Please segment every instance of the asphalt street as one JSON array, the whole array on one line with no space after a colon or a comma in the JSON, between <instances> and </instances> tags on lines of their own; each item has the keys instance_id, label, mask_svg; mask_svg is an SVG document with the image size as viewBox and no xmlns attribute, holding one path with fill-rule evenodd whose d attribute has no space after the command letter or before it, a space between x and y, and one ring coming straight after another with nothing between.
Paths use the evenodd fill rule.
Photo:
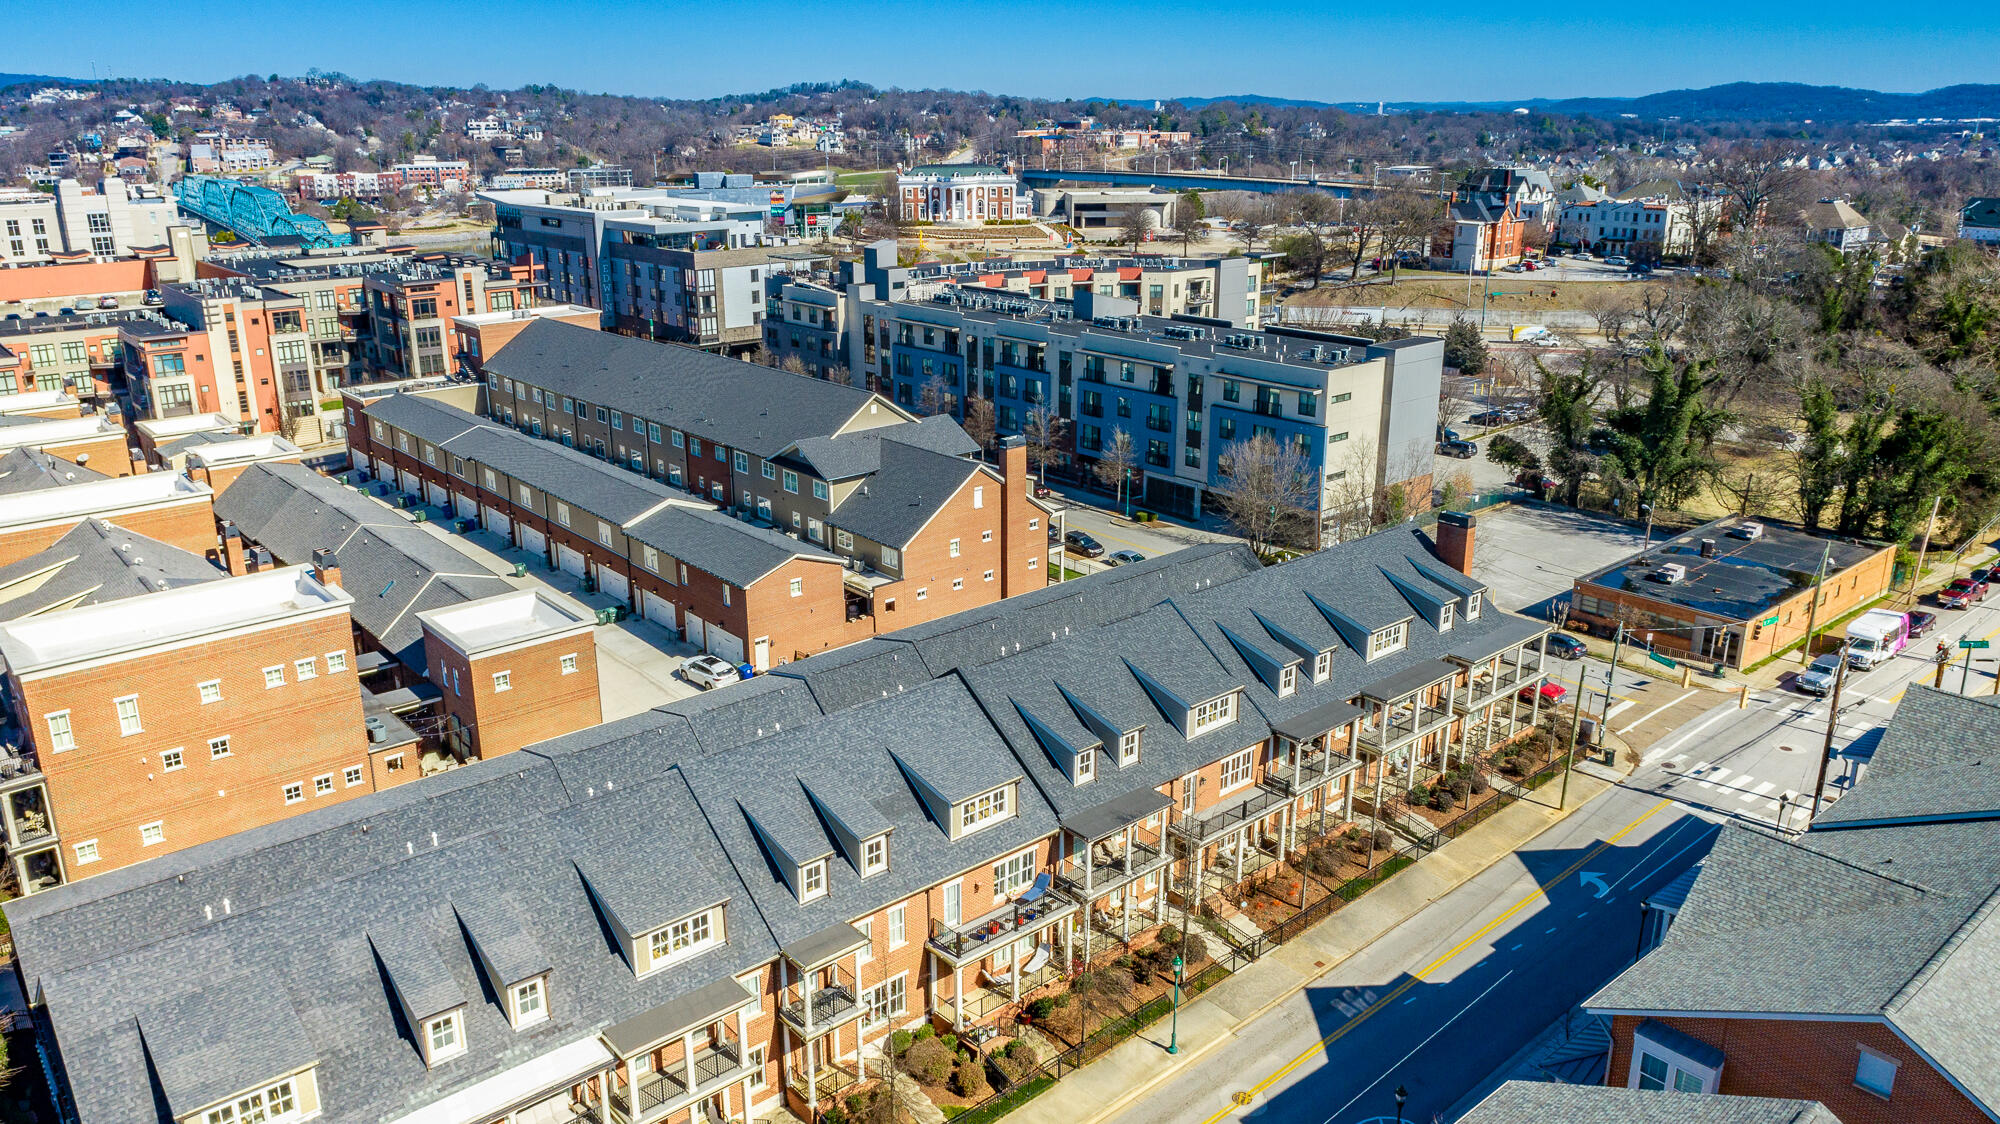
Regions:
<instances>
[{"instance_id":1,"label":"asphalt street","mask_svg":"<svg viewBox=\"0 0 2000 1124\"><path fill-rule=\"evenodd\" d=\"M1633 961L1636 950L1640 900L1701 859L1715 835L1715 823L1656 796L1613 788L1507 860L1500 862L1246 1026L1229 1043L1119 1114L1120 1124L1220 1124L1233 1118L1265 1124L1367 1124L1395 1120L1394 1089L1407 1088L1406 1121L1432 1121L1479 1083L1530 1038Z\"/></svg>"}]
</instances>

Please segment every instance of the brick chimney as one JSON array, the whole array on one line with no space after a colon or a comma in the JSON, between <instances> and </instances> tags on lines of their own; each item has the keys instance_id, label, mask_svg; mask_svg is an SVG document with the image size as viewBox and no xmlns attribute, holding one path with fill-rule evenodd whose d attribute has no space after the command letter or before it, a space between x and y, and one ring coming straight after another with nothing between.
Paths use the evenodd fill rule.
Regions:
<instances>
[{"instance_id":1,"label":"brick chimney","mask_svg":"<svg viewBox=\"0 0 2000 1124\"><path fill-rule=\"evenodd\" d=\"M239 529L230 520L224 520L222 533L224 565L231 575L242 576L248 572L245 543Z\"/></svg>"},{"instance_id":2,"label":"brick chimney","mask_svg":"<svg viewBox=\"0 0 2000 1124\"><path fill-rule=\"evenodd\" d=\"M1448 511L1439 514L1435 532L1436 549L1440 559L1469 576L1473 558L1475 534L1475 518L1468 513Z\"/></svg>"},{"instance_id":3,"label":"brick chimney","mask_svg":"<svg viewBox=\"0 0 2000 1124\"><path fill-rule=\"evenodd\" d=\"M1028 498L1028 466L1025 438L1018 434L1001 438L998 443L1000 476L1000 596L1005 598L1030 589L1042 588L1046 583L1046 567L1037 568L1032 572L1040 577L1031 578L1022 558L1016 557L1029 549L1033 538L1026 530L1026 521L1031 518L1033 505Z\"/></svg>"},{"instance_id":4,"label":"brick chimney","mask_svg":"<svg viewBox=\"0 0 2000 1124\"><path fill-rule=\"evenodd\" d=\"M334 551L324 548L314 549L312 556L312 563L316 579L323 585L338 588L341 584L341 572Z\"/></svg>"},{"instance_id":5,"label":"brick chimney","mask_svg":"<svg viewBox=\"0 0 2000 1124\"><path fill-rule=\"evenodd\" d=\"M148 473L151 469L144 452L141 448L135 446L127 448L131 463L132 475L142 475Z\"/></svg>"}]
</instances>

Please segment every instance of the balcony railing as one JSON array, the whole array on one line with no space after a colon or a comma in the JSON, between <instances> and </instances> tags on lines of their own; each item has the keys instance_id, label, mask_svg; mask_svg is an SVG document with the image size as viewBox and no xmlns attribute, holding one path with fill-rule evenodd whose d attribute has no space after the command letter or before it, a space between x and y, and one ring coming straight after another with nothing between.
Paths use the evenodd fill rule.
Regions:
<instances>
[{"instance_id":1,"label":"balcony railing","mask_svg":"<svg viewBox=\"0 0 2000 1124\"><path fill-rule=\"evenodd\" d=\"M854 1072L843 1066L830 1065L822 1067L813 1074L809 1084L807 1071L796 1072L791 1081L791 1087L804 1099L811 1101L816 1097L822 1101L839 1095L849 1088L858 1083L859 1078Z\"/></svg>"},{"instance_id":2,"label":"balcony railing","mask_svg":"<svg viewBox=\"0 0 2000 1124\"><path fill-rule=\"evenodd\" d=\"M1079 907L1079 903L1055 887L1051 878L1051 885L1032 902L1017 901L997 908L955 928L938 924L930 942L932 946L954 964L983 957L1016 937L1045 928L1056 920L1074 913Z\"/></svg>"},{"instance_id":3,"label":"balcony railing","mask_svg":"<svg viewBox=\"0 0 2000 1124\"><path fill-rule=\"evenodd\" d=\"M1343 774L1351 763L1344 755L1332 753L1323 747L1299 753L1295 765L1289 757L1282 758L1268 769L1266 779L1294 795L1301 794L1328 778Z\"/></svg>"},{"instance_id":4,"label":"balcony railing","mask_svg":"<svg viewBox=\"0 0 2000 1124\"><path fill-rule=\"evenodd\" d=\"M809 1030L815 1035L825 1030L842 1025L859 1016L861 1011L855 991L849 983L843 982L816 989L810 997L811 1010L808 1024L805 1000L795 1000L781 1007L779 1013L791 1025L803 1033Z\"/></svg>"},{"instance_id":5,"label":"balcony railing","mask_svg":"<svg viewBox=\"0 0 2000 1124\"><path fill-rule=\"evenodd\" d=\"M1159 869L1166 864L1167 856L1155 831L1155 838L1143 841L1135 838L1129 848L1120 845L1114 840L1110 846L1101 843L1090 849L1087 863L1084 854L1072 855L1057 867L1056 882L1068 893L1080 899L1090 899L1113 891L1135 879Z\"/></svg>"},{"instance_id":6,"label":"balcony railing","mask_svg":"<svg viewBox=\"0 0 2000 1124\"><path fill-rule=\"evenodd\" d=\"M1398 748L1409 741L1442 728L1454 718L1454 708L1449 704L1425 705L1406 703L1390 708L1388 719L1373 729L1363 726L1359 740L1361 746L1379 753Z\"/></svg>"},{"instance_id":7,"label":"balcony railing","mask_svg":"<svg viewBox=\"0 0 2000 1124\"><path fill-rule=\"evenodd\" d=\"M1175 834L1200 846L1258 819L1291 798L1289 792L1279 785L1267 781L1254 784L1231 796L1227 803L1212 808L1200 816L1184 818L1173 826Z\"/></svg>"},{"instance_id":8,"label":"balcony railing","mask_svg":"<svg viewBox=\"0 0 2000 1124\"><path fill-rule=\"evenodd\" d=\"M612 1104L618 1116L629 1124L643 1124L683 1108L691 1097L710 1093L743 1075L745 1068L741 1053L735 1043L725 1041L702 1050L694 1056L692 1088L688 1083L685 1064L674 1062L674 1068L645 1075L637 1081L637 1112L633 1113L622 1087L612 1096Z\"/></svg>"},{"instance_id":9,"label":"balcony railing","mask_svg":"<svg viewBox=\"0 0 2000 1124\"><path fill-rule=\"evenodd\" d=\"M1502 660L1498 672L1487 672L1480 668L1474 668L1472 672L1471 699L1469 706L1463 702L1457 692L1453 692L1454 703L1461 711L1480 708L1520 687L1524 687L1543 678L1544 670L1525 662L1510 662Z\"/></svg>"}]
</instances>

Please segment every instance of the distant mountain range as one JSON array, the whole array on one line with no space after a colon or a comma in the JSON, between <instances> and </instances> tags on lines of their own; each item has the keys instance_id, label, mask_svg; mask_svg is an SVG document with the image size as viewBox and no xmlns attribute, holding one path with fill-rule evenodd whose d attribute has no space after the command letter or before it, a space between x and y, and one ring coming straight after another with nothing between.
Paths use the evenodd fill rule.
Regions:
<instances>
[{"instance_id":1,"label":"distant mountain range","mask_svg":"<svg viewBox=\"0 0 2000 1124\"><path fill-rule=\"evenodd\" d=\"M1424 102L1390 101L1381 104L1386 112L1507 112L1520 107L1559 115L1612 117L1629 114L1640 119L1680 118L1694 120L1855 122L1924 118L2000 118L2000 85L1957 85L1919 93L1891 93L1853 88L1786 83L1740 82L1694 90L1684 89L1626 98L1611 97L1471 102ZM1374 113L1377 102L1330 102L1249 95L1169 99L1194 109L1222 101L1283 107L1336 108L1356 113Z\"/></svg>"},{"instance_id":2,"label":"distant mountain range","mask_svg":"<svg viewBox=\"0 0 2000 1124\"><path fill-rule=\"evenodd\" d=\"M17 85L34 84L41 84L53 82L72 82L77 80L44 75L5 73L0 73L0 89Z\"/></svg>"}]
</instances>

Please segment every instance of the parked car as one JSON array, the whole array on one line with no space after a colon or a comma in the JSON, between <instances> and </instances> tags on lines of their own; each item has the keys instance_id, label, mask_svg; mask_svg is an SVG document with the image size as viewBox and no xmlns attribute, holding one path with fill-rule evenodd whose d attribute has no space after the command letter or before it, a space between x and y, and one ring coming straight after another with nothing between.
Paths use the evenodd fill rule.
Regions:
<instances>
[{"instance_id":1,"label":"parked car","mask_svg":"<svg viewBox=\"0 0 2000 1124\"><path fill-rule=\"evenodd\" d=\"M1937 604L1943 609L1968 609L1976 599L1976 586L1967 579L1959 579L1937 591L1934 595Z\"/></svg>"},{"instance_id":2,"label":"parked car","mask_svg":"<svg viewBox=\"0 0 2000 1124\"><path fill-rule=\"evenodd\" d=\"M1567 660L1579 660L1587 654L1587 646L1579 639L1565 633L1553 633L1548 638L1546 644L1548 654Z\"/></svg>"},{"instance_id":3,"label":"parked car","mask_svg":"<svg viewBox=\"0 0 2000 1124\"><path fill-rule=\"evenodd\" d=\"M1533 702L1537 694L1545 705L1558 705L1566 697L1567 689L1561 684L1553 682L1544 682L1537 688L1532 685L1522 687L1517 693L1517 698L1523 702Z\"/></svg>"},{"instance_id":4,"label":"parked car","mask_svg":"<svg viewBox=\"0 0 2000 1124\"><path fill-rule=\"evenodd\" d=\"M1795 677L1794 686L1802 692L1820 697L1826 696L1833 689L1842 661L1841 655L1836 652L1824 654L1816 658L1808 668Z\"/></svg>"},{"instance_id":5,"label":"parked car","mask_svg":"<svg viewBox=\"0 0 2000 1124\"><path fill-rule=\"evenodd\" d=\"M1477 455L1478 449L1477 445L1469 441L1457 440L1440 441L1436 447L1436 452L1441 455L1462 459L1470 459Z\"/></svg>"},{"instance_id":6,"label":"parked car","mask_svg":"<svg viewBox=\"0 0 2000 1124\"><path fill-rule=\"evenodd\" d=\"M1514 263L1503 267L1503 271L1514 273L1526 272L1527 268L1523 263Z\"/></svg>"},{"instance_id":7,"label":"parked car","mask_svg":"<svg viewBox=\"0 0 2000 1124\"><path fill-rule=\"evenodd\" d=\"M1455 442L1463 439L1461 435L1453 428L1440 424L1437 429L1437 441L1442 442Z\"/></svg>"},{"instance_id":8,"label":"parked car","mask_svg":"<svg viewBox=\"0 0 2000 1124\"><path fill-rule=\"evenodd\" d=\"M1514 479L1514 483L1537 493L1545 493L1553 490L1558 487L1559 481L1546 473L1530 472L1521 472Z\"/></svg>"},{"instance_id":9,"label":"parked car","mask_svg":"<svg viewBox=\"0 0 2000 1124\"><path fill-rule=\"evenodd\" d=\"M1969 576L1955 580L1947 586L1948 590L1960 591L1966 594L1970 602L1978 602L1983 600L1988 588L1986 584Z\"/></svg>"},{"instance_id":10,"label":"parked car","mask_svg":"<svg viewBox=\"0 0 2000 1124\"><path fill-rule=\"evenodd\" d=\"M1104 546L1090 535L1080 530L1071 530L1064 535L1064 544L1067 551L1085 558L1100 558L1106 553Z\"/></svg>"},{"instance_id":11,"label":"parked car","mask_svg":"<svg viewBox=\"0 0 2000 1124\"><path fill-rule=\"evenodd\" d=\"M1930 631L1936 624L1938 619L1937 615L1928 611L1918 610L1912 610L1909 614L1909 634L1911 638L1921 637Z\"/></svg>"},{"instance_id":12,"label":"parked car","mask_svg":"<svg viewBox=\"0 0 2000 1124\"><path fill-rule=\"evenodd\" d=\"M157 289L147 289L143 296L143 304L151 306L163 304L163 297Z\"/></svg>"},{"instance_id":13,"label":"parked car","mask_svg":"<svg viewBox=\"0 0 2000 1124\"><path fill-rule=\"evenodd\" d=\"M686 658L681 665L681 673L684 680L693 685L705 690L739 681L741 675L735 666L717 656L710 654L702 654Z\"/></svg>"},{"instance_id":14,"label":"parked car","mask_svg":"<svg viewBox=\"0 0 2000 1124\"><path fill-rule=\"evenodd\" d=\"M1586 261L1593 260L1592 256L1588 251L1582 250L1577 250L1572 255L1573 258Z\"/></svg>"},{"instance_id":15,"label":"parked car","mask_svg":"<svg viewBox=\"0 0 2000 1124\"><path fill-rule=\"evenodd\" d=\"M1618 255L1606 256L1603 260L1605 264L1615 266L1629 266L1633 263L1628 258Z\"/></svg>"},{"instance_id":16,"label":"parked car","mask_svg":"<svg viewBox=\"0 0 2000 1124\"><path fill-rule=\"evenodd\" d=\"M1112 553L1105 558L1105 563L1112 566L1141 562L1145 561L1146 556L1138 551L1127 549L1123 549Z\"/></svg>"},{"instance_id":17,"label":"parked car","mask_svg":"<svg viewBox=\"0 0 2000 1124\"><path fill-rule=\"evenodd\" d=\"M1482 411L1472 415L1467 419L1468 424L1489 427L1504 424L1509 420L1504 410L1496 408Z\"/></svg>"},{"instance_id":18,"label":"parked car","mask_svg":"<svg viewBox=\"0 0 2000 1124\"><path fill-rule=\"evenodd\" d=\"M2000 568L1992 568L1990 569L1976 569L1969 574L1970 579L1980 586L1980 593L1982 597L1987 592L1991 582L2000 577Z\"/></svg>"},{"instance_id":19,"label":"parked car","mask_svg":"<svg viewBox=\"0 0 2000 1124\"><path fill-rule=\"evenodd\" d=\"M116 297L110 296L105 296L98 299L97 306L100 309L115 309L119 307L119 303Z\"/></svg>"}]
</instances>

